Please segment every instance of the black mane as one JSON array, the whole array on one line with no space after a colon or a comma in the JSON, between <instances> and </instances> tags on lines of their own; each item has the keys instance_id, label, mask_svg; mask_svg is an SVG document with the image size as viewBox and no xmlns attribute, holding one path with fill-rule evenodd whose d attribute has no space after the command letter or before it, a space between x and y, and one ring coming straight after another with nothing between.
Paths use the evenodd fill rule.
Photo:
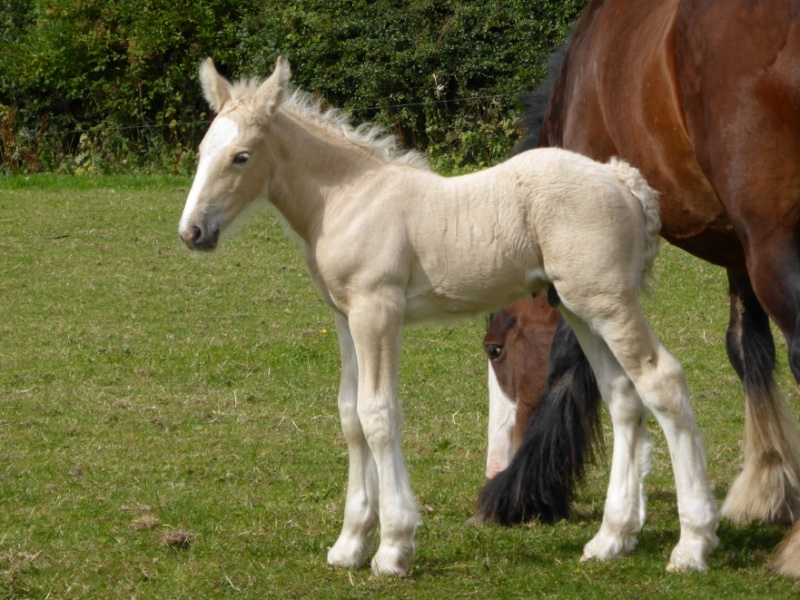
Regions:
<instances>
[{"instance_id":1,"label":"black mane","mask_svg":"<svg viewBox=\"0 0 800 600\"><path fill-rule=\"evenodd\" d=\"M569 37L564 44L556 48L548 59L548 75L536 90L523 94L521 99L524 109L522 119L528 134L521 140L511 152L511 156L539 147L541 130L555 83L565 59L570 40Z\"/></svg>"}]
</instances>

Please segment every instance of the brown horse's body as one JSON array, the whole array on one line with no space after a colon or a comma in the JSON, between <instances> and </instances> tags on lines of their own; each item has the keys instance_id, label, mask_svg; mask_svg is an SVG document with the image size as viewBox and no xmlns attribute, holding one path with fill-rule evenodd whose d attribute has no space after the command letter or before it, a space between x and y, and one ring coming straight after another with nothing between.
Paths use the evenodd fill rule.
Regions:
<instances>
[{"instance_id":1,"label":"brown horse's body","mask_svg":"<svg viewBox=\"0 0 800 600\"><path fill-rule=\"evenodd\" d=\"M574 33L569 52L541 134L543 145L563 146L596 157L621 156L636 164L662 196L662 235L672 243L705 260L735 270L763 264L763 237L789 238L796 249L800 200L800 35L800 6L795 2L760 3L745 1L616 0L592 3ZM771 291L759 289L760 273L753 273L758 297L771 297ZM782 324L780 307L768 308L769 312Z\"/></svg>"},{"instance_id":2,"label":"brown horse's body","mask_svg":"<svg viewBox=\"0 0 800 600\"><path fill-rule=\"evenodd\" d=\"M774 384L775 351L767 315L773 319L787 340L791 371L800 382L800 1L783 0L766 3L747 0L592 0L575 28L562 66L554 84L540 134L527 145L559 146L602 160L616 155L636 166L661 195L662 235L670 242L704 260L726 268L730 285L731 322L727 337L729 359L743 381L747 402L744 470L731 489L722 514L734 521L792 522L800 515L800 439L794 420ZM800 564L777 563L782 570L800 575ZM484 505L485 517L505 520Z\"/></svg>"}]
</instances>

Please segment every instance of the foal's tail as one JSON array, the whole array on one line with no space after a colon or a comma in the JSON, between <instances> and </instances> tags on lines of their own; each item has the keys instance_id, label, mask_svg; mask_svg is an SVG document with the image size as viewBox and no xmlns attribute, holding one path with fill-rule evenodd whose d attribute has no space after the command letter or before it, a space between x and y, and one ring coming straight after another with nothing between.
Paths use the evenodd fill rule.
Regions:
<instances>
[{"instance_id":1,"label":"foal's tail","mask_svg":"<svg viewBox=\"0 0 800 600\"><path fill-rule=\"evenodd\" d=\"M478 517L485 522L494 522L506 526L535 519L549 523L568 518L575 480L582 480L585 464L592 461L594 448L602 449L602 436L600 430L600 395L594 375L571 329L562 318L554 337L548 369L546 386L540 404L528 425L521 444L508 467L489 481L478 496Z\"/></svg>"},{"instance_id":2,"label":"foal's tail","mask_svg":"<svg viewBox=\"0 0 800 600\"><path fill-rule=\"evenodd\" d=\"M613 156L609 162L616 178L627 187L631 194L640 202L644 217L645 246L642 285L646 291L646 279L652 276L653 263L659 251L659 247L661 226L659 196L658 192L651 188L639 171L626 162Z\"/></svg>"}]
</instances>

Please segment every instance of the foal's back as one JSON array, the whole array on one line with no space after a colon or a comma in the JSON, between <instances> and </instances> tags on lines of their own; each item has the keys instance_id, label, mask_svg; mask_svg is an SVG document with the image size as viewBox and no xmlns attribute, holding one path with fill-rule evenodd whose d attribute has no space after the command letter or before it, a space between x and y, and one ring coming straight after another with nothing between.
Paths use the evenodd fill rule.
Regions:
<instances>
[{"instance_id":1,"label":"foal's back","mask_svg":"<svg viewBox=\"0 0 800 600\"><path fill-rule=\"evenodd\" d=\"M493 310L525 295L542 293L551 281L609 277L624 278L608 285L639 289L647 244L642 206L623 179L629 172L613 164L602 164L566 150L549 148L527 151L491 169L460 177L437 179L435 186L428 177L418 193L404 199L408 241L414 256L407 296L409 321L445 313L479 313ZM586 273L587 264L596 266L596 272Z\"/></svg>"}]
</instances>

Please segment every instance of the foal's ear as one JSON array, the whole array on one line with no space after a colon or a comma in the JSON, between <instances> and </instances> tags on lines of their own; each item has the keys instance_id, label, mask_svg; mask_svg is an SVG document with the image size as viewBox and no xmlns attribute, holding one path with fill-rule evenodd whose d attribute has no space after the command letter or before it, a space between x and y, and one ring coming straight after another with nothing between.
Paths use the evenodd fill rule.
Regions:
<instances>
[{"instance_id":1,"label":"foal's ear","mask_svg":"<svg viewBox=\"0 0 800 600\"><path fill-rule=\"evenodd\" d=\"M223 77L217 71L211 58L207 58L201 65L199 73L199 77L203 93L211 108L214 112L219 113L223 106L231 98L231 84Z\"/></svg>"},{"instance_id":2,"label":"foal's ear","mask_svg":"<svg viewBox=\"0 0 800 600\"><path fill-rule=\"evenodd\" d=\"M260 86L256 93L255 101L261 108L263 112L263 116L268 118L272 116L283 100L291 77L291 70L288 60L281 56L277 60L275 69L268 79Z\"/></svg>"}]
</instances>

